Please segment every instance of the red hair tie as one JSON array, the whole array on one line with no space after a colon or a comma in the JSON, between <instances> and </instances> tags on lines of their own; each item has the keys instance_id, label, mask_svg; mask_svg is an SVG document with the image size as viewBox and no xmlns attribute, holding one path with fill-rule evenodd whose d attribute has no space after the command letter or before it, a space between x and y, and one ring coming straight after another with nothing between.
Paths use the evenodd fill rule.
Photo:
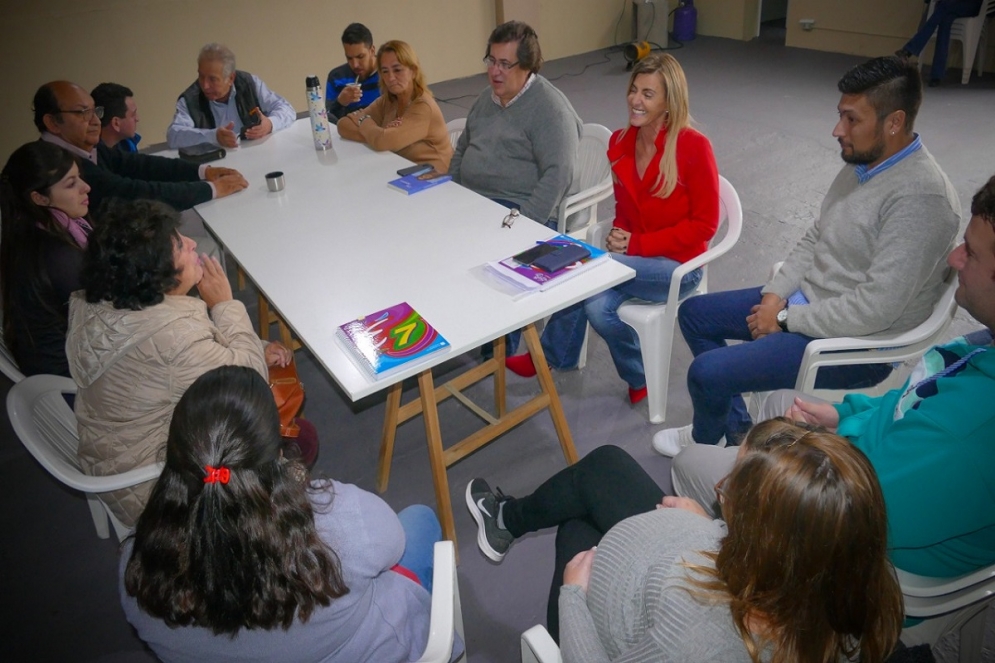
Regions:
<instances>
[{"instance_id":1,"label":"red hair tie","mask_svg":"<svg viewBox=\"0 0 995 663\"><path fill-rule=\"evenodd\" d=\"M204 483L216 483L227 484L230 479L230 470L224 467L214 468L209 465L205 467L207 475L204 479Z\"/></svg>"}]
</instances>

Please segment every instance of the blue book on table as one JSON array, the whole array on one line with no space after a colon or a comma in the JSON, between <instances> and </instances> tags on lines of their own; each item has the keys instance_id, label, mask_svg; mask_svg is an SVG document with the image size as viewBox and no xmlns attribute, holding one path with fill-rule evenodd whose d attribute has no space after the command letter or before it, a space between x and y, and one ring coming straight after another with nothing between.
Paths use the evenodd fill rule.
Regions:
<instances>
[{"instance_id":1,"label":"blue book on table","mask_svg":"<svg viewBox=\"0 0 995 663\"><path fill-rule=\"evenodd\" d=\"M438 185L451 180L451 176L447 174L439 173L434 170L420 175L411 175L402 177L388 182L388 186L405 194L410 195Z\"/></svg>"}]
</instances>

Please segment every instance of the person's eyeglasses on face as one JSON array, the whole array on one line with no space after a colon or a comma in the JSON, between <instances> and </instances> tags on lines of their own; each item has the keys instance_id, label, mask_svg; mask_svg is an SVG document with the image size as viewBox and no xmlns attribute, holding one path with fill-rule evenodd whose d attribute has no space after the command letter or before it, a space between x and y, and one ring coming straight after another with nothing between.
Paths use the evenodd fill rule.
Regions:
<instances>
[{"instance_id":1,"label":"person's eyeglasses on face","mask_svg":"<svg viewBox=\"0 0 995 663\"><path fill-rule=\"evenodd\" d=\"M521 61L511 62L503 60L498 61L491 56L487 56L482 60L488 68L497 67L504 71L508 71L519 64Z\"/></svg>"},{"instance_id":2,"label":"person's eyeglasses on face","mask_svg":"<svg viewBox=\"0 0 995 663\"><path fill-rule=\"evenodd\" d=\"M80 115L84 120L89 121L93 115L98 119L102 119L104 112L104 108L101 106L94 106L96 107L82 109L68 110L59 109L58 112L61 114L67 113Z\"/></svg>"}]
</instances>

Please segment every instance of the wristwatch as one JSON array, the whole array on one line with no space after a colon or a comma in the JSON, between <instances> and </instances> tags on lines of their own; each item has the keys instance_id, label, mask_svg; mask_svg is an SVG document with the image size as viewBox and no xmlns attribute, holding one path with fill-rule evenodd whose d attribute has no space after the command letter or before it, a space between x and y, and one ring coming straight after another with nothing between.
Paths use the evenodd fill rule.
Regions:
<instances>
[{"instance_id":1,"label":"wristwatch","mask_svg":"<svg viewBox=\"0 0 995 663\"><path fill-rule=\"evenodd\" d=\"M785 303L785 307L780 310L776 315L776 321L778 325L782 331L787 332L788 330L787 324L788 312L788 305Z\"/></svg>"}]
</instances>

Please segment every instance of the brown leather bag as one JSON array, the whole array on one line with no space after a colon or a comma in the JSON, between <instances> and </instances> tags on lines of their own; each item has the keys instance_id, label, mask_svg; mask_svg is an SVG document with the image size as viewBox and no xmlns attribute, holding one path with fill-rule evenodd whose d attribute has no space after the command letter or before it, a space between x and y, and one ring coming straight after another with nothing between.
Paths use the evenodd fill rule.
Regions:
<instances>
[{"instance_id":1,"label":"brown leather bag","mask_svg":"<svg viewBox=\"0 0 995 663\"><path fill-rule=\"evenodd\" d=\"M281 437L297 438L301 429L295 420L303 405L305 393L303 384L299 380L296 364L293 360L285 367L275 366L269 367L269 383L280 415Z\"/></svg>"}]
</instances>

